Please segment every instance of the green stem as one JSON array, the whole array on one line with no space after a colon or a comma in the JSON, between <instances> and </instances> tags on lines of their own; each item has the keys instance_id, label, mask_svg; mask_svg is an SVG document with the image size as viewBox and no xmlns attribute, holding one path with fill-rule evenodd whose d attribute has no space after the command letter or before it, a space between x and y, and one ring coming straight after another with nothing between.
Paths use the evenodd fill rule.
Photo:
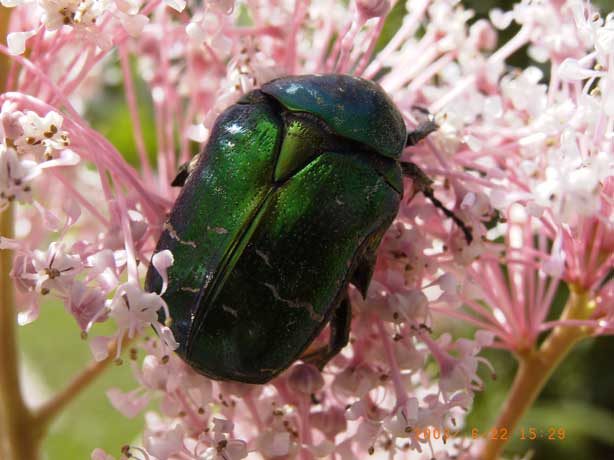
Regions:
<instances>
[{"instance_id":1,"label":"green stem","mask_svg":"<svg viewBox=\"0 0 614 460\"><path fill-rule=\"evenodd\" d=\"M14 298L13 284L10 275L13 252L8 250L0 250L0 457L4 460L17 460L28 459L35 460L38 456L38 440L40 436L35 427L31 426L31 414L25 404L22 395L19 374L19 364L16 335L16 312ZM0 235L9 238L13 236L14 210L11 203L6 210L0 213ZM5 41L7 34L11 10L0 6L0 40ZM4 89L10 63L6 56L0 56L0 92Z\"/></svg>"},{"instance_id":2,"label":"green stem","mask_svg":"<svg viewBox=\"0 0 614 460\"><path fill-rule=\"evenodd\" d=\"M482 449L479 460L496 460L502 452L507 440L511 438L514 431L525 413L533 404L553 372L567 355L571 349L579 340L590 335L590 329L585 327L563 326L554 329L538 349L534 349L518 354L519 367L512 386L499 416L494 427L507 429L508 439L488 439ZM564 320L580 320L589 318L593 305L585 292L572 292L561 317Z\"/></svg>"},{"instance_id":3,"label":"green stem","mask_svg":"<svg viewBox=\"0 0 614 460\"><path fill-rule=\"evenodd\" d=\"M14 300L13 284L10 275L12 256L12 251L2 250L0 254L0 420L0 458L7 460L36 459L38 455L38 440L41 434L32 424L31 414L25 404L20 390L19 367L16 334L16 314ZM13 221L13 207L10 206L0 214L0 235L7 237L12 237Z\"/></svg>"}]
</instances>

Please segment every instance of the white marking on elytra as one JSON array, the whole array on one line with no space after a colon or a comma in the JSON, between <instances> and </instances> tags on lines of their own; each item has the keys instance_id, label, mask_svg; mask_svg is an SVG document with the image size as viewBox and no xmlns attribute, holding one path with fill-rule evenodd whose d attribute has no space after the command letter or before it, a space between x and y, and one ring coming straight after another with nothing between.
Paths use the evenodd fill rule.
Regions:
<instances>
[{"instance_id":1,"label":"white marking on elytra","mask_svg":"<svg viewBox=\"0 0 614 460\"><path fill-rule=\"evenodd\" d=\"M223 305L221 306L224 311L230 314L236 318L238 318L238 314L236 310L226 305Z\"/></svg>"},{"instance_id":2,"label":"white marking on elytra","mask_svg":"<svg viewBox=\"0 0 614 460\"><path fill-rule=\"evenodd\" d=\"M220 234L220 235L229 233L230 232L226 229L222 227L211 227L207 226L207 231L217 233L215 234Z\"/></svg>"},{"instance_id":3,"label":"white marking on elytra","mask_svg":"<svg viewBox=\"0 0 614 460\"><path fill-rule=\"evenodd\" d=\"M315 311L313 305L307 302L299 302L286 299L282 298L279 294L276 287L268 283L264 283L265 286L270 289L275 299L286 303L289 307L294 308L305 308L308 312L311 319L315 321L322 321L324 317L320 314Z\"/></svg>"},{"instance_id":4,"label":"white marking on elytra","mask_svg":"<svg viewBox=\"0 0 614 460\"><path fill-rule=\"evenodd\" d=\"M175 240L182 244L188 245L195 248L197 247L197 244L193 241L186 240L182 240L172 225L169 221L165 222L162 229L168 231L170 237Z\"/></svg>"},{"instance_id":5,"label":"white marking on elytra","mask_svg":"<svg viewBox=\"0 0 614 460\"><path fill-rule=\"evenodd\" d=\"M262 258L267 266L272 267L269 261L268 255L263 252L256 249L255 252L258 256Z\"/></svg>"},{"instance_id":6,"label":"white marking on elytra","mask_svg":"<svg viewBox=\"0 0 614 460\"><path fill-rule=\"evenodd\" d=\"M336 197L335 200L336 203L341 206L345 204L343 201Z\"/></svg>"}]
</instances>

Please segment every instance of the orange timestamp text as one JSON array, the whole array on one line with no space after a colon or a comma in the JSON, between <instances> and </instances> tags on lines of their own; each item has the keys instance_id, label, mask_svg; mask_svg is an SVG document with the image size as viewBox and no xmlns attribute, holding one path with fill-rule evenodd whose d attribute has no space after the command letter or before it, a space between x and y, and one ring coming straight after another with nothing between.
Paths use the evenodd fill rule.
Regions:
<instances>
[{"instance_id":1,"label":"orange timestamp text","mask_svg":"<svg viewBox=\"0 0 614 460\"><path fill-rule=\"evenodd\" d=\"M441 440L445 442L450 439L471 437L473 439L484 439L501 440L505 441L511 439L512 431L504 427L498 427L484 430L475 427L468 430L452 430L448 428L430 427L421 428L417 427L407 429L408 436L418 441L423 442L433 440ZM526 441L544 440L549 441L563 441L566 437L566 430L562 427L549 427L545 428L531 427L520 427L513 434L521 440Z\"/></svg>"},{"instance_id":2,"label":"orange timestamp text","mask_svg":"<svg viewBox=\"0 0 614 460\"><path fill-rule=\"evenodd\" d=\"M427 427L423 428L416 427L410 429L410 436L418 441L441 440L445 442L449 439L458 437L463 435L460 430L451 430L448 428L431 427Z\"/></svg>"},{"instance_id":3,"label":"orange timestamp text","mask_svg":"<svg viewBox=\"0 0 614 460\"><path fill-rule=\"evenodd\" d=\"M549 427L545 428L531 427L519 427L516 433L521 441L534 441L538 440L555 441L563 441L566 437L566 430L562 427ZM479 439L506 440L510 439L511 431L505 427L495 427L487 430L481 430L477 428L471 428L471 437L474 439Z\"/></svg>"}]
</instances>

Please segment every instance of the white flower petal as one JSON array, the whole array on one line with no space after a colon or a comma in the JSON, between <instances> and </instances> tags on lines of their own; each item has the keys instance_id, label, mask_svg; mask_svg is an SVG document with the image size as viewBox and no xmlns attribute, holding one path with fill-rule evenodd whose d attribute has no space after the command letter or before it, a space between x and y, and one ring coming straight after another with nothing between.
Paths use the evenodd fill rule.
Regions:
<instances>
[{"instance_id":1,"label":"white flower petal","mask_svg":"<svg viewBox=\"0 0 614 460\"><path fill-rule=\"evenodd\" d=\"M139 396L135 396L134 392L125 393L115 387L107 391L107 396L113 406L123 415L128 418L134 418L146 407L150 399L147 394Z\"/></svg>"},{"instance_id":2,"label":"white flower petal","mask_svg":"<svg viewBox=\"0 0 614 460\"><path fill-rule=\"evenodd\" d=\"M96 361L102 361L108 357L109 353L108 346L111 341L109 337L102 336L98 336L93 338L89 340L89 345L93 356Z\"/></svg>"},{"instance_id":3,"label":"white flower petal","mask_svg":"<svg viewBox=\"0 0 614 460\"><path fill-rule=\"evenodd\" d=\"M614 88L611 88L611 90L606 92L606 94L604 94L603 101L603 109L607 116L612 117L614 116Z\"/></svg>"},{"instance_id":4,"label":"white flower petal","mask_svg":"<svg viewBox=\"0 0 614 460\"><path fill-rule=\"evenodd\" d=\"M186 133L188 138L193 141L201 143L207 140L209 134L209 130L202 124L197 124L189 126Z\"/></svg>"},{"instance_id":5,"label":"white flower petal","mask_svg":"<svg viewBox=\"0 0 614 460\"><path fill-rule=\"evenodd\" d=\"M604 27L596 31L595 38L595 47L598 52L605 54L614 54L614 28L610 27Z\"/></svg>"},{"instance_id":6,"label":"white flower petal","mask_svg":"<svg viewBox=\"0 0 614 460\"><path fill-rule=\"evenodd\" d=\"M120 11L124 13L132 15L136 14L139 10L140 2L133 0L115 0L115 4Z\"/></svg>"},{"instance_id":7,"label":"white flower petal","mask_svg":"<svg viewBox=\"0 0 614 460\"><path fill-rule=\"evenodd\" d=\"M10 8L18 6L29 2L22 0L0 0L0 4L5 7Z\"/></svg>"},{"instance_id":8,"label":"white flower petal","mask_svg":"<svg viewBox=\"0 0 614 460\"><path fill-rule=\"evenodd\" d=\"M164 0L165 4L179 12L182 12L185 8L186 4L186 0Z\"/></svg>"},{"instance_id":9,"label":"white flower petal","mask_svg":"<svg viewBox=\"0 0 614 460\"><path fill-rule=\"evenodd\" d=\"M175 339L171 329L166 326L159 325L159 323L155 323L154 325L160 337L169 349L174 350L179 347L179 343Z\"/></svg>"},{"instance_id":10,"label":"white flower petal","mask_svg":"<svg viewBox=\"0 0 614 460\"><path fill-rule=\"evenodd\" d=\"M17 316L17 321L20 326L23 326L31 323L37 319L39 315L39 305L34 301L27 310L20 311Z\"/></svg>"},{"instance_id":11,"label":"white flower petal","mask_svg":"<svg viewBox=\"0 0 614 460\"><path fill-rule=\"evenodd\" d=\"M581 80L586 79L599 74L600 73L593 70L585 68L581 66L577 59L570 58L566 58L561 64L558 69L558 76L563 80Z\"/></svg>"},{"instance_id":12,"label":"white flower petal","mask_svg":"<svg viewBox=\"0 0 614 460\"><path fill-rule=\"evenodd\" d=\"M186 27L186 34L193 40L198 43L204 42L207 36L207 34L205 30L201 24L196 22L190 22Z\"/></svg>"},{"instance_id":13,"label":"white flower petal","mask_svg":"<svg viewBox=\"0 0 614 460\"><path fill-rule=\"evenodd\" d=\"M160 275L163 281L163 283L160 294L161 295L166 291L168 284L168 277L167 270L174 262L173 255L170 250L163 250L153 255L152 260L152 264L156 269Z\"/></svg>"},{"instance_id":14,"label":"white flower petal","mask_svg":"<svg viewBox=\"0 0 614 460\"><path fill-rule=\"evenodd\" d=\"M23 54L26 48L26 40L36 34L36 31L28 31L24 32L12 32L7 35L7 41L9 52L14 55L19 55Z\"/></svg>"},{"instance_id":15,"label":"white flower petal","mask_svg":"<svg viewBox=\"0 0 614 460\"><path fill-rule=\"evenodd\" d=\"M69 149L63 149L58 158L44 162L39 164L39 168L45 169L46 168L61 166L74 166L80 163L80 156L73 151Z\"/></svg>"},{"instance_id":16,"label":"white flower petal","mask_svg":"<svg viewBox=\"0 0 614 460\"><path fill-rule=\"evenodd\" d=\"M142 32L145 26L149 21L148 17L144 15L136 14L138 15L126 15L122 16L121 21L124 28L128 34L134 37L138 37Z\"/></svg>"},{"instance_id":17,"label":"white flower petal","mask_svg":"<svg viewBox=\"0 0 614 460\"><path fill-rule=\"evenodd\" d=\"M146 447L149 453L153 455L158 459L163 460L169 459L173 454L177 454L182 451L183 445L184 431L182 425L178 425L170 430L162 430L154 436L146 436Z\"/></svg>"},{"instance_id":18,"label":"white flower petal","mask_svg":"<svg viewBox=\"0 0 614 460\"><path fill-rule=\"evenodd\" d=\"M510 11L508 12L504 12L500 9L496 8L490 11L489 16L492 23L496 28L501 30L507 28L511 23L514 17L514 13Z\"/></svg>"}]
</instances>

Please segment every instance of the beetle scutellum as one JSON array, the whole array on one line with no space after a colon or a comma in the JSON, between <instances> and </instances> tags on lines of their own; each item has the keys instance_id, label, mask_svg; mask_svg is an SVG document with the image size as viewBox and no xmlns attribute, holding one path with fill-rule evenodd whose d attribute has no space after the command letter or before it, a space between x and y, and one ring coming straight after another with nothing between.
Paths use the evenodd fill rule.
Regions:
<instances>
[{"instance_id":1,"label":"beetle scutellum","mask_svg":"<svg viewBox=\"0 0 614 460\"><path fill-rule=\"evenodd\" d=\"M263 384L297 360L330 321L330 345L301 358L322 366L348 342L351 313L347 292L350 282L365 296L373 273L377 247L397 213L403 194L403 175L413 176L415 185L440 206L430 190L430 182L415 165L398 161L405 146L419 141L437 127L429 122L408 135L400 111L376 83L346 75L311 75L279 78L242 97L218 117L203 153L191 168L182 170L175 183L185 183L160 236L155 252L170 248L176 261L169 270L169 284L164 296L172 316L171 328L179 345L177 353L197 371L212 378ZM146 290L160 292L162 281L155 268L150 268L146 281ZM448 211L444 211L461 226L470 240L469 230Z\"/></svg>"}]
</instances>

